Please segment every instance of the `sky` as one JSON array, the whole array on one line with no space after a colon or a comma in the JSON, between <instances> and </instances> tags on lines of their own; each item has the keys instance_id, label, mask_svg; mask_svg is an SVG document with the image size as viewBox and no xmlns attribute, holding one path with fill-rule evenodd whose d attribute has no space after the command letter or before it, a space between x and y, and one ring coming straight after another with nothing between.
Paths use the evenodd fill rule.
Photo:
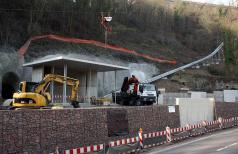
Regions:
<instances>
[{"instance_id":1,"label":"sky","mask_svg":"<svg viewBox=\"0 0 238 154\"><path fill-rule=\"evenodd\" d=\"M236 0L185 0L187 1L191 1L203 3L207 3L218 4L229 5L229 3L233 3L231 2Z\"/></svg>"}]
</instances>

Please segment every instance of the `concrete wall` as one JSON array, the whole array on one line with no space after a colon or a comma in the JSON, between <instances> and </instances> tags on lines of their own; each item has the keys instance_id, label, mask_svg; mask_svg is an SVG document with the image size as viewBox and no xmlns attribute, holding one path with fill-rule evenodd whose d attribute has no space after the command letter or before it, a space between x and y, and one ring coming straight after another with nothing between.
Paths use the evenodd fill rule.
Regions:
<instances>
[{"instance_id":1,"label":"concrete wall","mask_svg":"<svg viewBox=\"0 0 238 154\"><path fill-rule=\"evenodd\" d=\"M44 68L42 67L37 67L33 69L32 72L32 82L39 82L43 79L44 75Z\"/></svg>"},{"instance_id":2,"label":"concrete wall","mask_svg":"<svg viewBox=\"0 0 238 154\"><path fill-rule=\"evenodd\" d=\"M208 93L207 96L209 98L214 98L215 100L215 102L224 102L224 92L222 91L215 91L212 93Z\"/></svg>"},{"instance_id":3,"label":"concrete wall","mask_svg":"<svg viewBox=\"0 0 238 154\"><path fill-rule=\"evenodd\" d=\"M180 116L181 127L183 127L187 125L188 124L197 124L202 122L203 120L212 121L214 120L214 113L213 115L214 107L214 103L215 103L213 98L177 98L176 101L179 106Z\"/></svg>"},{"instance_id":4,"label":"concrete wall","mask_svg":"<svg viewBox=\"0 0 238 154\"><path fill-rule=\"evenodd\" d=\"M86 96L89 97L93 96L97 97L98 92L97 89L97 72L91 71L89 72L87 72L87 87ZM89 99L88 102L90 101Z\"/></svg>"},{"instance_id":5,"label":"concrete wall","mask_svg":"<svg viewBox=\"0 0 238 154\"><path fill-rule=\"evenodd\" d=\"M202 98L207 98L207 93L205 92L192 91L190 92L191 94L191 98L195 98L193 99L199 98L197 99Z\"/></svg>"},{"instance_id":6,"label":"concrete wall","mask_svg":"<svg viewBox=\"0 0 238 154\"><path fill-rule=\"evenodd\" d=\"M236 100L238 97L238 90L224 90L224 102L236 102Z\"/></svg>"},{"instance_id":7,"label":"concrete wall","mask_svg":"<svg viewBox=\"0 0 238 154\"><path fill-rule=\"evenodd\" d=\"M176 103L176 98L189 98L191 95L188 93L165 93L160 95L159 96L158 102L159 104L168 105L175 105Z\"/></svg>"},{"instance_id":8,"label":"concrete wall","mask_svg":"<svg viewBox=\"0 0 238 154\"><path fill-rule=\"evenodd\" d=\"M115 85L117 90L121 88L123 81L124 77L128 76L129 78L130 74L128 70L118 70L120 71L116 71L116 74L114 71L106 72L98 72L97 78L98 88L98 96L101 97L106 95L110 93L115 90ZM115 81L115 73L116 75L116 84Z\"/></svg>"},{"instance_id":9,"label":"concrete wall","mask_svg":"<svg viewBox=\"0 0 238 154\"><path fill-rule=\"evenodd\" d=\"M53 110L29 110L7 111L0 111L0 154L11 153L16 153L20 154L22 153L47 154L54 151L57 145L62 153L63 148L64 149L76 148L82 146L103 143L120 138L127 138L125 137L136 135L139 128L142 127L145 133L160 130L164 130L167 125L171 127L180 127L178 106L175 113L168 113L168 106L151 106L149 107L138 107L118 108L110 109L106 108L94 109L75 109ZM127 112L126 117L128 120L129 135L121 137L108 137L107 114L107 110L123 110Z\"/></svg>"}]
</instances>

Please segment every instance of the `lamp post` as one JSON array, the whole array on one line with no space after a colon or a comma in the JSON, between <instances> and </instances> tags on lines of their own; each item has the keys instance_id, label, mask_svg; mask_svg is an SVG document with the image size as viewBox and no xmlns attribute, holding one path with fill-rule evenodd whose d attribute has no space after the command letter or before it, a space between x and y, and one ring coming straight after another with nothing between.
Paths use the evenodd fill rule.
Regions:
<instances>
[{"instance_id":1,"label":"lamp post","mask_svg":"<svg viewBox=\"0 0 238 154\"><path fill-rule=\"evenodd\" d=\"M108 23L112 21L112 17L110 16L106 16L108 17L103 17L101 23L103 26L105 30L105 48L107 44L108 31L111 31L111 29L108 24Z\"/></svg>"}]
</instances>

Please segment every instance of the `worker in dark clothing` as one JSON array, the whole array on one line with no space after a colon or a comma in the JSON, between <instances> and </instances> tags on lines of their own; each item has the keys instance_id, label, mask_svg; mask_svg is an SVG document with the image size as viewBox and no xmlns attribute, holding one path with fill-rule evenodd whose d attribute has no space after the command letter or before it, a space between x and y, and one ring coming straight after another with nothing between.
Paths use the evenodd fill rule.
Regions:
<instances>
[{"instance_id":1,"label":"worker in dark clothing","mask_svg":"<svg viewBox=\"0 0 238 154\"><path fill-rule=\"evenodd\" d=\"M133 74L132 76L129 80L129 84L134 84L134 86L133 93L136 94L137 94L139 81Z\"/></svg>"},{"instance_id":2,"label":"worker in dark clothing","mask_svg":"<svg viewBox=\"0 0 238 154\"><path fill-rule=\"evenodd\" d=\"M122 85L121 90L123 92L127 92L127 91L129 88L129 84L128 77L125 77Z\"/></svg>"}]
</instances>

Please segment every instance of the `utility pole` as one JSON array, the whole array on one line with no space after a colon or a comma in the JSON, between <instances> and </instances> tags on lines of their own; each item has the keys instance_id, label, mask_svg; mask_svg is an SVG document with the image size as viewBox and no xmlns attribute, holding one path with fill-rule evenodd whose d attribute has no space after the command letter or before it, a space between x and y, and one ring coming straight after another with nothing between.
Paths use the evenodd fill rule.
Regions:
<instances>
[{"instance_id":1,"label":"utility pole","mask_svg":"<svg viewBox=\"0 0 238 154\"><path fill-rule=\"evenodd\" d=\"M107 38L108 32L109 31L105 30L105 48L107 45Z\"/></svg>"}]
</instances>

